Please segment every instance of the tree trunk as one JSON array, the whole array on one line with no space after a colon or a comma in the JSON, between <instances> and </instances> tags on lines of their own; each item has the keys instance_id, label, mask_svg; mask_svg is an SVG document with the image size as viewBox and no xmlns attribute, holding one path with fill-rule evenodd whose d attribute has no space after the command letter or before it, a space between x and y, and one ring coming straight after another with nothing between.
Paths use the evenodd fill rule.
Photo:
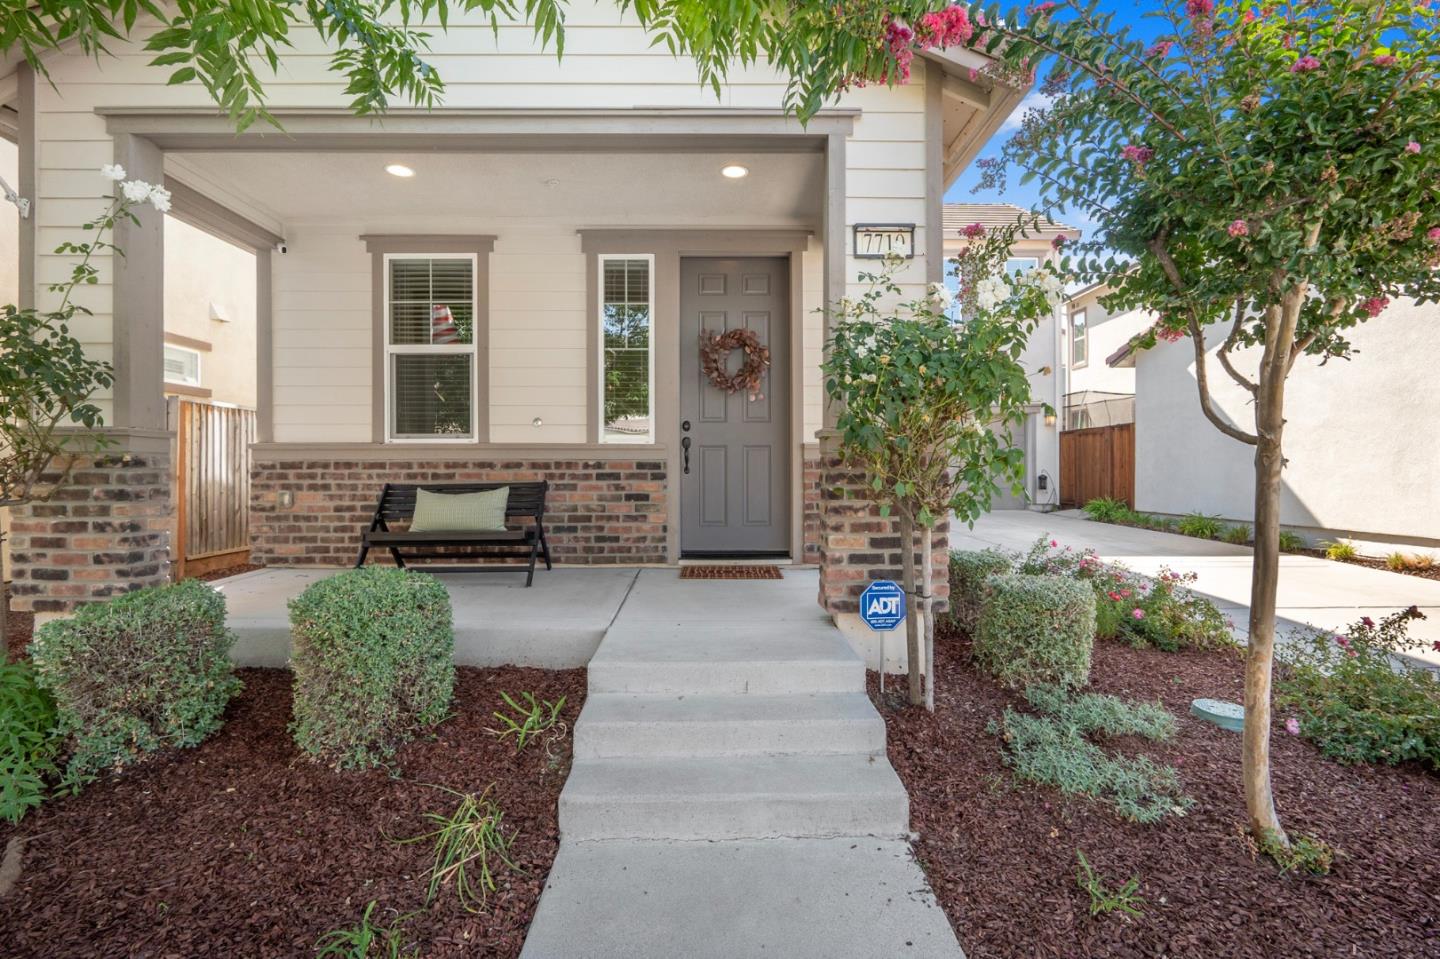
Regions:
<instances>
[{"instance_id":1,"label":"tree trunk","mask_svg":"<svg viewBox=\"0 0 1440 959\"><path fill-rule=\"evenodd\" d=\"M1246 664L1242 769L1249 826L1256 837L1269 833L1273 841L1289 845L1275 808L1271 784L1269 753L1271 722L1271 697L1278 577L1281 476L1283 467L1282 441L1284 388L1288 366L1290 338L1272 327L1262 356L1255 412L1258 440L1255 457L1254 546Z\"/></svg>"},{"instance_id":2,"label":"tree trunk","mask_svg":"<svg viewBox=\"0 0 1440 959\"><path fill-rule=\"evenodd\" d=\"M914 600L916 592L916 573L914 559L914 522L908 511L902 509L899 516L902 568L902 587L907 599L906 607L907 665L908 671L909 701L912 706L924 703L921 681L921 639L917 626L917 612ZM882 657L881 670L885 666Z\"/></svg>"},{"instance_id":3,"label":"tree trunk","mask_svg":"<svg viewBox=\"0 0 1440 959\"><path fill-rule=\"evenodd\" d=\"M922 580L921 615L923 627L925 666L925 706L928 711L934 712L935 665L934 651L933 579L934 577L932 552L933 528L927 525L922 528L921 535L922 559Z\"/></svg>"}]
</instances>

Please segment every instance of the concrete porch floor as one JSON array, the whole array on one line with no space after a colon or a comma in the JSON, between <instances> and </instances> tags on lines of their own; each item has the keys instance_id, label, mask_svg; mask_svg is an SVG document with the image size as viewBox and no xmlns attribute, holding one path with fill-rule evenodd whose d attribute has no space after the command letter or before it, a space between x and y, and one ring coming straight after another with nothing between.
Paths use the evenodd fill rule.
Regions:
<instances>
[{"instance_id":1,"label":"concrete porch floor","mask_svg":"<svg viewBox=\"0 0 1440 959\"><path fill-rule=\"evenodd\" d=\"M559 669L586 666L640 574L633 568L561 568L537 571L532 588L523 587L523 572L436 573L450 594L454 619L456 663L474 666L520 665ZM229 625L237 637L231 656L239 666L284 667L288 661L291 642L287 603L311 584L341 571L336 569L266 568L213 582L226 598Z\"/></svg>"}]
</instances>

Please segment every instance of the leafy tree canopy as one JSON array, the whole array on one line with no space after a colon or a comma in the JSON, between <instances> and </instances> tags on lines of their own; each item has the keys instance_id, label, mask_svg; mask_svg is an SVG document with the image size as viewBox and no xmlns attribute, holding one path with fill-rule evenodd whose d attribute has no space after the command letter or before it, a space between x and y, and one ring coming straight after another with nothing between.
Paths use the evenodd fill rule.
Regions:
<instances>
[{"instance_id":1,"label":"leafy tree canopy","mask_svg":"<svg viewBox=\"0 0 1440 959\"><path fill-rule=\"evenodd\" d=\"M91 55L103 54L112 42L134 36L155 54L153 65L171 68L170 83L200 82L243 130L257 119L273 120L266 111L263 73L275 70L298 30L315 29L331 49L332 68L347 79L346 93L356 114L382 113L395 98L421 107L437 104L444 93L444 79L426 57L434 30L445 30L453 16L480 15L496 28L509 23L530 24L539 43L563 56L567 0L178 0L172 6L148 0L1 0L0 51L19 50L42 71L41 54L69 40ZM670 52L695 58L700 81L718 92L730 65L768 61L790 79L784 105L804 118L814 114L837 91L855 82L904 82L915 44L939 46L970 39L973 30L959 6L935 14L936 0L856 0L839 5L831 0L615 0L617 14L628 13Z\"/></svg>"}]
</instances>

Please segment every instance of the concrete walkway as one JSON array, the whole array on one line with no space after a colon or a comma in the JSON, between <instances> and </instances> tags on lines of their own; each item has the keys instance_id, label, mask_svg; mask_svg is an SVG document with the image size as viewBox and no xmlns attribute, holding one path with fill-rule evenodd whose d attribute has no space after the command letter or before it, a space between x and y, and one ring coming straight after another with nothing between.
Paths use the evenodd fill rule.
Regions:
<instances>
[{"instance_id":1,"label":"concrete walkway","mask_svg":"<svg viewBox=\"0 0 1440 959\"><path fill-rule=\"evenodd\" d=\"M1104 560L1122 563L1141 574L1154 575L1163 567L1198 573L1195 590L1213 600L1234 621L1238 636L1243 640L1249 602L1252 551L1246 547L1166 533L1094 522L1077 510L1045 514L1028 511L997 511L982 518L971 531L958 523L951 531L952 548L973 549L994 546L1022 552L1043 535L1075 549L1093 549ZM1440 655L1430 645L1440 639L1440 581L1390 572L1302 555L1281 555L1277 612L1283 629L1295 629L1305 625L1341 632L1366 614L1376 619L1414 604L1429 618L1412 624L1411 635L1425 640L1425 650L1415 657L1440 666Z\"/></svg>"},{"instance_id":2,"label":"concrete walkway","mask_svg":"<svg viewBox=\"0 0 1440 959\"><path fill-rule=\"evenodd\" d=\"M522 953L523 959L651 959L772 956L788 959L868 959L896 956L960 959L962 952L908 847L908 798L885 756L883 722L865 695L863 662L815 605L815 572L787 569L784 581L680 581L675 570L644 570L588 666L588 699L575 728L575 763L558 805L562 842Z\"/></svg>"}]
</instances>

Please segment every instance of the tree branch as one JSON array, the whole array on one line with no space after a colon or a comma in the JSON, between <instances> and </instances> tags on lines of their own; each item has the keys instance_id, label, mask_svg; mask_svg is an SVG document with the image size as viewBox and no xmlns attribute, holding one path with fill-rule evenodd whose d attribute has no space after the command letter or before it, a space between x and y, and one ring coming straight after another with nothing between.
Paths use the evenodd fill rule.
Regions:
<instances>
[{"instance_id":1,"label":"tree branch","mask_svg":"<svg viewBox=\"0 0 1440 959\"><path fill-rule=\"evenodd\" d=\"M1242 298L1237 297L1235 307L1235 314L1233 326L1226 339L1217 353L1217 358L1226 372L1235 382L1254 396L1258 393L1258 384L1242 374L1234 367L1230 357L1230 351L1237 342L1241 330L1244 317L1244 304Z\"/></svg>"}]
</instances>

